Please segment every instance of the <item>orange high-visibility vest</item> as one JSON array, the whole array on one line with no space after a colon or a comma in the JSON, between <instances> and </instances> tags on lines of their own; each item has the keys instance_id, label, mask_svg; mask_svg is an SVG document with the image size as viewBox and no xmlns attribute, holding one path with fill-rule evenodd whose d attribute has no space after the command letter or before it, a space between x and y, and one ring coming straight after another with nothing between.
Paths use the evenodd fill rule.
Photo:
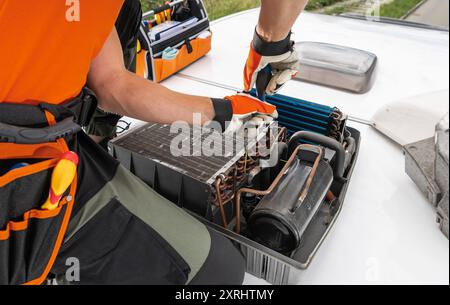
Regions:
<instances>
[{"instance_id":1,"label":"orange high-visibility vest","mask_svg":"<svg viewBox=\"0 0 450 305\"><path fill-rule=\"evenodd\" d=\"M36 104L43 102L58 104L68 100L78 95L86 81L91 62L100 51L105 41L113 29L115 21L123 4L123 0L0 0L0 102L23 103Z\"/></svg>"}]
</instances>

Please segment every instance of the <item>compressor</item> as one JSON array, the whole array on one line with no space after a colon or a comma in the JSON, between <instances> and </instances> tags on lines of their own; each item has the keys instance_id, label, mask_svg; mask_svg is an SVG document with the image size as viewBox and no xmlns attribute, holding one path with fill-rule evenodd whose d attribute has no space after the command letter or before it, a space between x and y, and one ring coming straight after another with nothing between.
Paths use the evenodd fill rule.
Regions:
<instances>
[{"instance_id":1,"label":"compressor","mask_svg":"<svg viewBox=\"0 0 450 305\"><path fill-rule=\"evenodd\" d=\"M248 223L252 238L256 241L270 248L282 253L289 253L299 246L301 237L319 207L332 183L333 177L331 168L323 159L322 149L316 146L301 145L293 153L280 174L281 178L274 181L275 186L260 202L249 218ZM245 192L251 190L240 189Z\"/></svg>"},{"instance_id":2,"label":"compressor","mask_svg":"<svg viewBox=\"0 0 450 305\"><path fill-rule=\"evenodd\" d=\"M237 202L241 202L241 193L251 193L264 196L247 219L249 234L252 239L278 252L289 254L300 246L301 238L326 197L334 197L331 188L335 175L338 179L342 177L345 161L345 152L341 144L335 140L318 134L305 131L300 131L292 136L290 142L290 157L268 190L263 192L244 188L239 191L237 197ZM334 156L334 170L325 158L325 151ZM317 145L305 144L295 146L299 140L308 141L314 141Z\"/></svg>"}]
</instances>

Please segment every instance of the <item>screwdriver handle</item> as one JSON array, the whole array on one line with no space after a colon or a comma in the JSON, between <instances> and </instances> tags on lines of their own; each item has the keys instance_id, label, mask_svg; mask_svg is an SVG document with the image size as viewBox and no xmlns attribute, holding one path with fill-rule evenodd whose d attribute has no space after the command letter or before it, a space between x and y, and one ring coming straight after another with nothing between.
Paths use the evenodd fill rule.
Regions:
<instances>
[{"instance_id":1,"label":"screwdriver handle","mask_svg":"<svg viewBox=\"0 0 450 305\"><path fill-rule=\"evenodd\" d=\"M73 152L66 152L61 158L58 162L53 171L51 179L51 182L48 199L41 207L44 210L53 210L57 208L60 202L63 195L71 185L75 177L78 164L79 160L77 155Z\"/></svg>"}]
</instances>

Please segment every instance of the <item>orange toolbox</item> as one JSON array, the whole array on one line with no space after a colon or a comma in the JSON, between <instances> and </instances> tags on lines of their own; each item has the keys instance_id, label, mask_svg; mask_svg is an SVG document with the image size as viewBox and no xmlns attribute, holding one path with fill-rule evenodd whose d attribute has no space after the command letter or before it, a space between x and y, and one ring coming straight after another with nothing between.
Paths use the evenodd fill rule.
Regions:
<instances>
[{"instance_id":1,"label":"orange toolbox","mask_svg":"<svg viewBox=\"0 0 450 305\"><path fill-rule=\"evenodd\" d=\"M136 66L137 74L152 81L160 82L186 67L204 56L211 50L212 34L210 30L210 22L203 1L199 0L177 0L175 1L167 2L164 6L156 8L154 10L144 13L142 25L140 31L137 50Z\"/></svg>"}]
</instances>

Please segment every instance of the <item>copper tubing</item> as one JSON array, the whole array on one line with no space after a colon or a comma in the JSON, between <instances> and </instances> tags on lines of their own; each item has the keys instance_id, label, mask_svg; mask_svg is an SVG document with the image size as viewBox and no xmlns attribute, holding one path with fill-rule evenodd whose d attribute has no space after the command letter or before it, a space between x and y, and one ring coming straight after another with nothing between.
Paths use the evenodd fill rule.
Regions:
<instances>
[{"instance_id":1,"label":"copper tubing","mask_svg":"<svg viewBox=\"0 0 450 305\"><path fill-rule=\"evenodd\" d=\"M336 139L337 141L342 142L342 136L341 131L343 115L341 111L340 110L336 108L332 113L330 116L332 120L330 124L330 132L329 136L332 138Z\"/></svg>"},{"instance_id":2,"label":"copper tubing","mask_svg":"<svg viewBox=\"0 0 450 305\"><path fill-rule=\"evenodd\" d=\"M326 200L329 202L331 202L335 200L336 198L336 197L332 191L331 190L327 192L326 196Z\"/></svg>"},{"instance_id":3,"label":"copper tubing","mask_svg":"<svg viewBox=\"0 0 450 305\"><path fill-rule=\"evenodd\" d=\"M225 205L226 201L230 201L229 200L228 196L224 193L222 192L220 195L221 200L222 198L223 205ZM219 206L217 199L218 201L218 195L216 194L214 194L214 200L215 206L219 207L217 206Z\"/></svg>"},{"instance_id":4,"label":"copper tubing","mask_svg":"<svg viewBox=\"0 0 450 305\"><path fill-rule=\"evenodd\" d=\"M217 199L220 211L221 217L222 222L224 227L226 228L228 227L228 223L226 217L224 206L224 204L222 200L222 196L221 195L222 193L220 189L222 182L222 180L219 176L216 180L215 184L216 194Z\"/></svg>"},{"instance_id":5,"label":"copper tubing","mask_svg":"<svg viewBox=\"0 0 450 305\"><path fill-rule=\"evenodd\" d=\"M278 135L277 141L280 142L284 142L287 136L287 133L288 131L286 127L282 127L279 132Z\"/></svg>"},{"instance_id":6,"label":"copper tubing","mask_svg":"<svg viewBox=\"0 0 450 305\"><path fill-rule=\"evenodd\" d=\"M291 136L289 143L289 151L292 151L297 144L299 140L308 140L306 141L317 143L324 147L334 150L336 154L333 171L334 178L339 179L344 179L345 161L345 151L341 143L333 139L320 134L315 133L306 131L300 131Z\"/></svg>"},{"instance_id":7,"label":"copper tubing","mask_svg":"<svg viewBox=\"0 0 450 305\"><path fill-rule=\"evenodd\" d=\"M231 186L228 184L221 183L223 182L221 180L220 189L221 192L231 189Z\"/></svg>"},{"instance_id":8,"label":"copper tubing","mask_svg":"<svg viewBox=\"0 0 450 305\"><path fill-rule=\"evenodd\" d=\"M304 188L299 198L300 204L304 201L308 194L309 190L314 178L318 168L320 162L323 156L323 150L319 146L309 145L303 145L309 147L313 149L317 149L318 155L314 163L309 176L308 177ZM296 204L294 211L295 209L296 211L297 205Z\"/></svg>"},{"instance_id":9,"label":"copper tubing","mask_svg":"<svg viewBox=\"0 0 450 305\"><path fill-rule=\"evenodd\" d=\"M236 220L236 225L235 232L240 235L240 219L241 199L242 193L250 193L259 196L265 196L271 193L279 183L283 177L286 175L289 168L296 158L298 153L300 149L304 147L304 145L300 145L293 152L281 171L278 175L274 180L268 189L264 191L247 188L243 188L239 190L236 194L235 198Z\"/></svg>"},{"instance_id":10,"label":"copper tubing","mask_svg":"<svg viewBox=\"0 0 450 305\"><path fill-rule=\"evenodd\" d=\"M268 140L269 142L267 146L268 148L272 147L272 137L275 142L286 142L287 135L288 133L288 129L285 127L279 127L278 130L277 134L271 135Z\"/></svg>"},{"instance_id":11,"label":"copper tubing","mask_svg":"<svg viewBox=\"0 0 450 305\"><path fill-rule=\"evenodd\" d=\"M341 111L337 109L335 109L331 114L330 116L334 119L337 120L341 120L343 115Z\"/></svg>"},{"instance_id":12,"label":"copper tubing","mask_svg":"<svg viewBox=\"0 0 450 305\"><path fill-rule=\"evenodd\" d=\"M222 199L222 203L224 207L230 202L233 201L235 196L228 197L226 194L222 194L221 199ZM214 204L216 207L220 207L219 206L217 195L214 195Z\"/></svg>"}]
</instances>

